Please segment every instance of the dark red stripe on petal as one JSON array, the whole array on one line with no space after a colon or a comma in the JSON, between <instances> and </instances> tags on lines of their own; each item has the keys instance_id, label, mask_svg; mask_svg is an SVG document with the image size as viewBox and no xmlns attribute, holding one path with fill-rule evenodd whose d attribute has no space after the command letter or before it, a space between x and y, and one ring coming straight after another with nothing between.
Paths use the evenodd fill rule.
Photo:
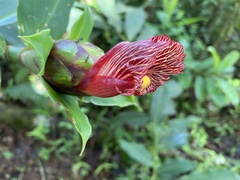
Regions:
<instances>
[{"instance_id":1,"label":"dark red stripe on petal","mask_svg":"<svg viewBox=\"0 0 240 180\"><path fill-rule=\"evenodd\" d=\"M96 76L95 79L91 80L91 83L86 86L85 85L84 83L83 83L77 87L78 89L86 94L101 97L111 97L115 96L119 94L119 91L124 91L124 89L132 89L134 86L134 84L128 81L124 81L117 79L109 77L100 76Z\"/></svg>"},{"instance_id":2,"label":"dark red stripe on petal","mask_svg":"<svg viewBox=\"0 0 240 180\"><path fill-rule=\"evenodd\" d=\"M155 36L146 40L137 41L132 43L128 42L123 42L116 45L96 62L90 70L86 74L77 88L87 94L103 97L110 97L118 94L129 95L143 95L149 92L153 92L160 86L170 78L170 75L182 73L184 67L183 60L185 56L183 48L179 43L172 41L167 35L163 35L159 36ZM150 80L150 83L144 84L143 78Z\"/></svg>"},{"instance_id":3,"label":"dark red stripe on petal","mask_svg":"<svg viewBox=\"0 0 240 180\"><path fill-rule=\"evenodd\" d=\"M157 36L150 39L154 42L165 41L169 43L168 46L164 47L163 49L159 49L159 50L156 56L156 63L150 69L149 67L148 73L147 73L151 80L151 85L148 87L142 92L136 92L136 95L140 95L144 94L148 92L153 92L160 86L170 78L170 75L178 74L183 72L184 66L183 60L186 55L184 53L183 46L177 42L170 40L170 38L165 35L161 36Z\"/></svg>"}]
</instances>

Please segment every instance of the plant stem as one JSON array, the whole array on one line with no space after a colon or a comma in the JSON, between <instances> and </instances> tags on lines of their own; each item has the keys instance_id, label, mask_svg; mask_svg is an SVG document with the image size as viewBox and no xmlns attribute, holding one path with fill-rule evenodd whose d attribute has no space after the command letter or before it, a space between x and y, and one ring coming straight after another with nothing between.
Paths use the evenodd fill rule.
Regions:
<instances>
[{"instance_id":1,"label":"plant stem","mask_svg":"<svg viewBox=\"0 0 240 180\"><path fill-rule=\"evenodd\" d=\"M153 172L151 178L151 180L155 180L159 179L158 175L158 171L161 165L161 159L159 158L159 154L158 149L160 138L158 127L159 126L158 121L153 121L151 125L152 125L153 135L153 148L154 146L153 151Z\"/></svg>"},{"instance_id":2,"label":"plant stem","mask_svg":"<svg viewBox=\"0 0 240 180\"><path fill-rule=\"evenodd\" d=\"M13 62L21 62L20 59L20 55L23 49L23 47L8 46L8 48L5 54L5 59L6 59Z\"/></svg>"}]
</instances>

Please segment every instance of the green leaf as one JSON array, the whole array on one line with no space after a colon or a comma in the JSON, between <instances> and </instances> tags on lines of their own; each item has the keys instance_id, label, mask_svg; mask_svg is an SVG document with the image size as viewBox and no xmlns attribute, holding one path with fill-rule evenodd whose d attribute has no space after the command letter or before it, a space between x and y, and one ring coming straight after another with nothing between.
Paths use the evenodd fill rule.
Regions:
<instances>
[{"instance_id":1,"label":"green leaf","mask_svg":"<svg viewBox=\"0 0 240 180\"><path fill-rule=\"evenodd\" d=\"M15 154L10 151L6 150L4 150L3 152L2 150L2 155L5 159L10 160L14 155Z\"/></svg>"},{"instance_id":2,"label":"green leaf","mask_svg":"<svg viewBox=\"0 0 240 180\"><path fill-rule=\"evenodd\" d=\"M18 37L18 30L17 23L13 23L5 26L1 26L0 29L0 35L1 33L4 37L8 45L16 46L20 47L24 47L24 45L20 39Z\"/></svg>"},{"instance_id":3,"label":"green leaf","mask_svg":"<svg viewBox=\"0 0 240 180\"><path fill-rule=\"evenodd\" d=\"M122 29L122 24L120 16L118 12L118 8L117 8L115 0L110 0L112 1L106 0L96 0L97 5L98 5L101 10L101 11L105 16L107 19L109 24L114 27L115 30L119 33L121 33Z\"/></svg>"},{"instance_id":4,"label":"green leaf","mask_svg":"<svg viewBox=\"0 0 240 180\"><path fill-rule=\"evenodd\" d=\"M141 109L141 108L136 98L137 97L131 96L125 96L119 95L114 97L108 98L103 98L92 96L86 96L81 98L80 100L86 103L91 103L95 105L102 106L114 106L125 107L133 105Z\"/></svg>"},{"instance_id":5,"label":"green leaf","mask_svg":"<svg viewBox=\"0 0 240 180\"><path fill-rule=\"evenodd\" d=\"M7 49L7 45L5 40L1 34L0 35L0 58L3 59L4 59L5 53Z\"/></svg>"},{"instance_id":6,"label":"green leaf","mask_svg":"<svg viewBox=\"0 0 240 180\"><path fill-rule=\"evenodd\" d=\"M1 93L1 89L2 79L2 70L0 66L0 91Z\"/></svg>"},{"instance_id":7,"label":"green leaf","mask_svg":"<svg viewBox=\"0 0 240 180\"><path fill-rule=\"evenodd\" d=\"M192 84L193 75L192 74L189 70L184 70L184 73L180 75L177 76L178 82L182 89L184 90L190 87Z\"/></svg>"},{"instance_id":8,"label":"green leaf","mask_svg":"<svg viewBox=\"0 0 240 180\"><path fill-rule=\"evenodd\" d=\"M34 34L39 32L44 29L51 29L51 35L54 39L58 39L62 37L62 35L66 32L66 28L68 24L70 10L74 1L74 0L63 1L55 0L50 0L52 1L46 0L37 1L29 0L19 0L17 11L18 24L19 28L19 34L22 36L26 36Z\"/></svg>"},{"instance_id":9,"label":"green leaf","mask_svg":"<svg viewBox=\"0 0 240 180\"><path fill-rule=\"evenodd\" d=\"M161 10L158 10L156 13L156 15L159 20L159 22L160 20L163 27L167 27L171 25L171 22L167 13Z\"/></svg>"},{"instance_id":10,"label":"green leaf","mask_svg":"<svg viewBox=\"0 0 240 180\"><path fill-rule=\"evenodd\" d=\"M207 95L206 90L206 86L204 78L201 76L197 76L195 80L194 87L195 95L198 101L199 100L201 102L203 102L206 98Z\"/></svg>"},{"instance_id":11,"label":"green leaf","mask_svg":"<svg viewBox=\"0 0 240 180\"><path fill-rule=\"evenodd\" d=\"M153 93L152 98L150 110L150 114L152 121L157 121L161 120L164 116L171 115L175 114L176 112L175 106L173 101L172 98L174 98L180 95L182 91L181 87L180 87L176 81L171 80L167 82L162 86L160 87Z\"/></svg>"},{"instance_id":12,"label":"green leaf","mask_svg":"<svg viewBox=\"0 0 240 180\"><path fill-rule=\"evenodd\" d=\"M81 136L82 140L82 149L80 153L80 155L82 154L86 146L86 144L91 134L92 129L87 116L83 113L79 107L77 97L72 96L64 95L61 94L60 99L60 101L63 105L69 114L77 130Z\"/></svg>"},{"instance_id":13,"label":"green leaf","mask_svg":"<svg viewBox=\"0 0 240 180\"><path fill-rule=\"evenodd\" d=\"M54 43L54 41L51 37L50 34L50 30L48 29L49 30L44 30L36 34L28 36L20 36L20 37L25 44L30 48L34 49L39 57L34 58L30 58L30 57L23 60L24 65L34 72L40 76L44 74L44 70L46 61L49 54Z\"/></svg>"},{"instance_id":14,"label":"green leaf","mask_svg":"<svg viewBox=\"0 0 240 180\"><path fill-rule=\"evenodd\" d=\"M26 83L20 83L13 86L8 86L8 87L4 89L4 96L9 97L13 100L22 100L24 102L34 102L39 101L39 99L43 97L36 93L29 82L24 82Z\"/></svg>"},{"instance_id":15,"label":"green leaf","mask_svg":"<svg viewBox=\"0 0 240 180\"><path fill-rule=\"evenodd\" d=\"M217 79L219 87L220 87L225 94L229 99L232 104L236 106L237 105L239 104L239 94L236 87L234 86L226 80L221 78L220 78L218 79Z\"/></svg>"},{"instance_id":16,"label":"green leaf","mask_svg":"<svg viewBox=\"0 0 240 180\"><path fill-rule=\"evenodd\" d=\"M0 0L0 5L1 3L0 10L0 34L2 34L6 41L8 45L20 46L24 46L23 45L21 41L17 36L18 36L17 17L17 7L18 1L16 0Z\"/></svg>"},{"instance_id":17,"label":"green leaf","mask_svg":"<svg viewBox=\"0 0 240 180\"><path fill-rule=\"evenodd\" d=\"M160 138L160 148L163 148L168 150L170 149L174 149L178 147L180 147L187 144L188 142L188 135L187 128L190 122L186 119L178 119L171 121L169 124L169 128L167 129L162 130L158 133L160 133L161 140Z\"/></svg>"},{"instance_id":18,"label":"green leaf","mask_svg":"<svg viewBox=\"0 0 240 180\"><path fill-rule=\"evenodd\" d=\"M238 51L234 50L235 51L232 51L225 56L223 60L219 63L218 70L219 72L223 72L224 71L228 68L233 66L238 60L240 56L240 53Z\"/></svg>"},{"instance_id":19,"label":"green leaf","mask_svg":"<svg viewBox=\"0 0 240 180\"><path fill-rule=\"evenodd\" d=\"M213 59L211 58L206 58L206 59L202 61L198 60L198 61L190 59L187 58L185 62L187 68L191 69L198 72L206 71L210 69L212 69L212 68L214 65Z\"/></svg>"},{"instance_id":20,"label":"green leaf","mask_svg":"<svg viewBox=\"0 0 240 180\"><path fill-rule=\"evenodd\" d=\"M128 8L126 14L125 13L124 29L128 38L129 41L132 41L141 30L146 18L146 14L144 10L145 9L139 8Z\"/></svg>"},{"instance_id":21,"label":"green leaf","mask_svg":"<svg viewBox=\"0 0 240 180\"><path fill-rule=\"evenodd\" d=\"M208 50L212 55L214 62L214 66L215 70L218 68L220 60L221 59L215 48L212 46L210 46L207 48Z\"/></svg>"},{"instance_id":22,"label":"green leaf","mask_svg":"<svg viewBox=\"0 0 240 180\"><path fill-rule=\"evenodd\" d=\"M164 106L168 104L169 104L170 99L169 98L167 95L167 90L165 86L161 86L163 87L159 87L152 95L152 97L150 111L151 120L154 121L159 121L163 118L165 113L164 112L166 107ZM171 109L170 112L173 111L174 113L174 109Z\"/></svg>"},{"instance_id":23,"label":"green leaf","mask_svg":"<svg viewBox=\"0 0 240 180\"><path fill-rule=\"evenodd\" d=\"M120 140L119 141L120 147L133 159L145 166L150 167L151 167L153 163L152 159L153 159L151 154L150 153L145 147L143 144L133 142L129 142L122 139Z\"/></svg>"},{"instance_id":24,"label":"green leaf","mask_svg":"<svg viewBox=\"0 0 240 180\"><path fill-rule=\"evenodd\" d=\"M206 80L207 92L210 97L214 103L215 104L220 107L222 107L228 103L228 99L227 98L225 95L219 87L219 85L218 85L216 80L211 77L210 77L206 78Z\"/></svg>"},{"instance_id":25,"label":"green leaf","mask_svg":"<svg viewBox=\"0 0 240 180\"><path fill-rule=\"evenodd\" d=\"M168 19L172 19L171 18L176 7L178 3L178 0L164 0L163 6L164 4L164 10L168 15Z\"/></svg>"},{"instance_id":26,"label":"green leaf","mask_svg":"<svg viewBox=\"0 0 240 180\"><path fill-rule=\"evenodd\" d=\"M82 139L82 148L80 154L81 156L86 146L86 144L91 134L92 129L87 116L83 113L79 107L78 102L78 98L76 97L62 94L55 91L49 85L42 77L41 79L45 87L48 91L49 95L54 102L57 102L62 104L68 113L72 120L72 121L80 135Z\"/></svg>"},{"instance_id":27,"label":"green leaf","mask_svg":"<svg viewBox=\"0 0 240 180\"><path fill-rule=\"evenodd\" d=\"M60 102L60 93L56 92L45 80L44 78L40 77L40 79L43 85L46 89L48 93L49 96L53 102L58 103Z\"/></svg>"},{"instance_id":28,"label":"green leaf","mask_svg":"<svg viewBox=\"0 0 240 180\"><path fill-rule=\"evenodd\" d=\"M153 25L149 23L145 22L143 26L143 27L139 33L138 38L137 36L137 40L147 39L147 38L157 35L159 32L158 27L157 25Z\"/></svg>"},{"instance_id":29,"label":"green leaf","mask_svg":"<svg viewBox=\"0 0 240 180\"><path fill-rule=\"evenodd\" d=\"M164 86L166 86L168 93L168 97L173 98L175 98L179 96L182 92L182 90L180 86L177 82L178 81L172 80L168 81L167 84L166 82Z\"/></svg>"},{"instance_id":30,"label":"green leaf","mask_svg":"<svg viewBox=\"0 0 240 180\"><path fill-rule=\"evenodd\" d=\"M146 125L146 124L149 120L149 119L148 115L143 112L133 111L124 111L119 113L115 116L112 118L111 125L115 129L121 127L125 124L131 125L132 127L136 127L136 128L140 126Z\"/></svg>"},{"instance_id":31,"label":"green leaf","mask_svg":"<svg viewBox=\"0 0 240 180\"><path fill-rule=\"evenodd\" d=\"M214 168L210 168L204 171L195 171L188 175L186 175L180 178L179 180L240 180L240 176L233 172L228 169L225 168L221 169Z\"/></svg>"},{"instance_id":32,"label":"green leaf","mask_svg":"<svg viewBox=\"0 0 240 180\"><path fill-rule=\"evenodd\" d=\"M162 178L163 179L177 179L178 176L182 174L186 173L193 170L196 166L196 163L190 160L183 158L179 158L177 159L168 159L163 163L158 172L159 172L159 174Z\"/></svg>"},{"instance_id":33,"label":"green leaf","mask_svg":"<svg viewBox=\"0 0 240 180\"><path fill-rule=\"evenodd\" d=\"M195 17L193 18L188 18L184 19L186 18L179 20L181 21L174 22L173 24L177 26L183 26L193 24L201 21L205 21L208 19L205 17Z\"/></svg>"},{"instance_id":34,"label":"green leaf","mask_svg":"<svg viewBox=\"0 0 240 180\"><path fill-rule=\"evenodd\" d=\"M17 22L16 10L17 8L17 0L0 0L0 5L1 3L0 10L0 26L3 26Z\"/></svg>"},{"instance_id":35,"label":"green leaf","mask_svg":"<svg viewBox=\"0 0 240 180\"><path fill-rule=\"evenodd\" d=\"M41 123L32 130L27 133L28 136L33 137L36 139L43 141L46 141L47 139L45 133L46 135L46 127L42 124L44 123Z\"/></svg>"},{"instance_id":36,"label":"green leaf","mask_svg":"<svg viewBox=\"0 0 240 180\"><path fill-rule=\"evenodd\" d=\"M85 10L84 11L80 17L73 25L71 29L70 34L68 38L68 39L77 40L81 38L86 41L88 40L91 34L93 27L93 19L90 7L86 4L85 6Z\"/></svg>"}]
</instances>

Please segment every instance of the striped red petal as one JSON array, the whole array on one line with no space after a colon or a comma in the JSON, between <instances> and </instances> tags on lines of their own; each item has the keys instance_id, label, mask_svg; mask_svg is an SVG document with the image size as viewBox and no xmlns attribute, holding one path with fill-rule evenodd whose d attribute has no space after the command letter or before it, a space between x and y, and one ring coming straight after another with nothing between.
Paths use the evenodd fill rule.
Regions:
<instances>
[{"instance_id":1,"label":"striped red petal","mask_svg":"<svg viewBox=\"0 0 240 180\"><path fill-rule=\"evenodd\" d=\"M111 97L119 94L128 95L137 95L135 96L143 95L149 92L153 92L160 86L170 78L170 75L182 73L184 67L183 60L185 56L182 45L177 42L172 41L167 35L161 35L150 38L146 40L142 40L134 42L123 42L116 45L96 62L91 69L89 69L78 86L77 89L87 94L100 97Z\"/></svg>"}]
</instances>

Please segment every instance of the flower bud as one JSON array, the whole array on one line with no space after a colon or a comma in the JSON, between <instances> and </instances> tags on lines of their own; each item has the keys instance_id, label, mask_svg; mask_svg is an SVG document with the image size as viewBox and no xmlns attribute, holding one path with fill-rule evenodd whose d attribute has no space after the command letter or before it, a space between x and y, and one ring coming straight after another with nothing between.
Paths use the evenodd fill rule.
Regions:
<instances>
[{"instance_id":1,"label":"flower bud","mask_svg":"<svg viewBox=\"0 0 240 180\"><path fill-rule=\"evenodd\" d=\"M101 49L94 45L90 43L81 41L78 42L70 40L60 40L55 42L53 47L47 60L45 67L45 72L43 76L46 81L51 84L54 89L60 92L73 95L79 95L79 93L74 90L81 80L86 73L88 69L90 69L93 65L104 53Z\"/></svg>"}]
</instances>

